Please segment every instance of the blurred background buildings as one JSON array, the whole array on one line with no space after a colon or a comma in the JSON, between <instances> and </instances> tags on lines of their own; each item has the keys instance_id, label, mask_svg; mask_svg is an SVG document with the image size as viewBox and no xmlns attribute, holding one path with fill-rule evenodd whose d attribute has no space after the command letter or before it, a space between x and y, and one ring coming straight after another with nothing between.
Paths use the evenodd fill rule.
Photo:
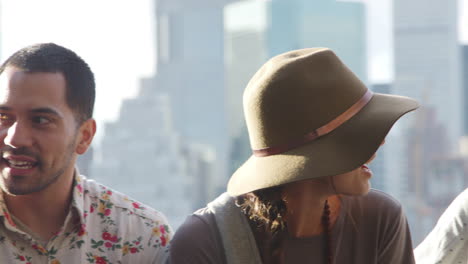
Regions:
<instances>
[{"instance_id":1,"label":"blurred background buildings","mask_svg":"<svg viewBox=\"0 0 468 264\"><path fill-rule=\"evenodd\" d=\"M376 92L400 94L416 98L422 105L419 111L404 118L387 137L387 142L372 165L374 171L373 186L391 194L401 201L407 214L416 244L426 235L442 212L455 196L468 185L468 162L461 152L464 133L464 99L463 64L467 61L466 49L458 42L457 1L413 1L395 0L393 13L394 65L394 82L370 84L367 76L366 9L363 3L328 0L252 1L221 1L157 0L155 12L157 55L157 75L142 81L138 97L123 102L117 122L107 123L98 158L93 159L91 176L163 211L177 227L191 211L200 207L224 191L229 175L251 155L242 109L242 92L252 75L268 58L289 50L316 46L331 47L355 73ZM244 22L236 21L242 16Z\"/></svg>"},{"instance_id":2,"label":"blurred background buildings","mask_svg":"<svg viewBox=\"0 0 468 264\"><path fill-rule=\"evenodd\" d=\"M123 103L119 120L106 126L106 134L101 146L101 161L95 163L93 174L119 190L130 184L136 188L130 194L162 210L178 225L185 215L206 203L224 190L229 175L250 156L250 149L242 111L242 92L251 76L268 58L292 49L320 46L332 48L355 73L376 92L401 94L416 98L422 105L419 111L406 117L392 130L372 167L376 175L373 179L374 187L390 193L402 202L407 213L415 242L419 242L432 227L439 216L454 197L467 186L467 163L462 151L464 128L464 101L463 64L467 61L466 49L458 42L457 1L394 1L394 82L370 84L367 77L366 11L364 3L323 0L311 2L305 0L277 1L199 1L195 3L187 0L169 1L156 1L156 39L159 55L156 59L158 74L143 82L138 98ZM241 15L246 21L236 21Z\"/></svg>"}]
</instances>

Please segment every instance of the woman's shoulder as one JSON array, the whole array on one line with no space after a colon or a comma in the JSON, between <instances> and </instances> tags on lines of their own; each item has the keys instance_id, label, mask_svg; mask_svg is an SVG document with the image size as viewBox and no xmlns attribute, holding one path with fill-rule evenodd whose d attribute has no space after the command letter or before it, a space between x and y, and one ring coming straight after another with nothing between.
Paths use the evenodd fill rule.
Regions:
<instances>
[{"instance_id":1,"label":"woman's shoulder","mask_svg":"<svg viewBox=\"0 0 468 264\"><path fill-rule=\"evenodd\" d=\"M403 211L401 203L395 198L389 194L379 190L371 189L367 195L361 196L348 196L344 197L344 201L345 205L350 211L354 212L354 215L364 214L367 216L373 215L378 216L382 216L395 217L399 215L403 215Z\"/></svg>"},{"instance_id":2,"label":"woman's shoulder","mask_svg":"<svg viewBox=\"0 0 468 264\"><path fill-rule=\"evenodd\" d=\"M177 230L171 242L170 257L172 264L201 263L225 263L225 259L220 236L213 213L207 208L202 208L187 217L185 221Z\"/></svg>"},{"instance_id":3,"label":"woman's shoulder","mask_svg":"<svg viewBox=\"0 0 468 264\"><path fill-rule=\"evenodd\" d=\"M401 210L401 204L396 198L389 194L385 192L375 189L371 189L369 193L365 196L363 197L365 201L371 205L379 206L383 206L390 207L396 209Z\"/></svg>"},{"instance_id":4,"label":"woman's shoulder","mask_svg":"<svg viewBox=\"0 0 468 264\"><path fill-rule=\"evenodd\" d=\"M208 235L210 236L216 234L217 229L215 220L214 215L211 210L205 207L196 211L192 214L188 216L184 222L177 230L174 240L181 239L203 237Z\"/></svg>"},{"instance_id":5,"label":"woman's shoulder","mask_svg":"<svg viewBox=\"0 0 468 264\"><path fill-rule=\"evenodd\" d=\"M355 197L355 200L369 205L373 205L377 206L386 205L394 207L399 208L401 207L401 203L394 197L390 194L376 189L371 189L367 195L359 196Z\"/></svg>"}]
</instances>

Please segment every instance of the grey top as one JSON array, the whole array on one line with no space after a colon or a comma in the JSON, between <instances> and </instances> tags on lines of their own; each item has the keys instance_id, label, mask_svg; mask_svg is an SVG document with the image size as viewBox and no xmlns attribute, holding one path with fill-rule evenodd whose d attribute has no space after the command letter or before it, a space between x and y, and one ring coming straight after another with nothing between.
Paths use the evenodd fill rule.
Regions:
<instances>
[{"instance_id":1,"label":"grey top","mask_svg":"<svg viewBox=\"0 0 468 264\"><path fill-rule=\"evenodd\" d=\"M342 197L342 209L332 232L335 264L365 264L369 263L388 264L413 264L414 260L411 239L406 219L399 203L387 194L372 189L368 195L359 197L347 196ZM203 208L187 218L185 222L177 231L171 243L170 256L170 263L175 264L227 264L226 254L213 211L207 208ZM284 263L325 263L323 235L306 238L295 238L287 235L284 245Z\"/></svg>"}]
</instances>

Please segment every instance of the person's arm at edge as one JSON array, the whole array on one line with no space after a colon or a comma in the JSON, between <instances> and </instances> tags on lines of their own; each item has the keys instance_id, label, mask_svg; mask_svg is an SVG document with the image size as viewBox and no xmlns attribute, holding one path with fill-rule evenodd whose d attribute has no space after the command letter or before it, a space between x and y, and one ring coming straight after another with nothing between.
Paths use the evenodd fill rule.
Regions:
<instances>
[{"instance_id":1,"label":"person's arm at edge","mask_svg":"<svg viewBox=\"0 0 468 264\"><path fill-rule=\"evenodd\" d=\"M440 217L435 227L423 241L416 247L414 251L417 263L420 264L424 264L435 263L439 261L446 261L442 263L457 263L460 261L467 261L468 257L467 256L468 241L466 238L468 235L468 188L457 196Z\"/></svg>"}]
</instances>

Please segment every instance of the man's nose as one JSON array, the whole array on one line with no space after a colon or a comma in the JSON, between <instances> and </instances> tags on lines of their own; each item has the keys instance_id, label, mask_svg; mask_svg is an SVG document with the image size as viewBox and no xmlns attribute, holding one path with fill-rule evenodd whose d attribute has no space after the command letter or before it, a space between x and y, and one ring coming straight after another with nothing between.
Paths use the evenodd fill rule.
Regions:
<instances>
[{"instance_id":1,"label":"man's nose","mask_svg":"<svg viewBox=\"0 0 468 264\"><path fill-rule=\"evenodd\" d=\"M8 145L13 148L28 147L32 146L32 134L30 129L28 125L23 122L20 122L16 121L16 122L6 129L6 135L3 141L5 145Z\"/></svg>"}]
</instances>

